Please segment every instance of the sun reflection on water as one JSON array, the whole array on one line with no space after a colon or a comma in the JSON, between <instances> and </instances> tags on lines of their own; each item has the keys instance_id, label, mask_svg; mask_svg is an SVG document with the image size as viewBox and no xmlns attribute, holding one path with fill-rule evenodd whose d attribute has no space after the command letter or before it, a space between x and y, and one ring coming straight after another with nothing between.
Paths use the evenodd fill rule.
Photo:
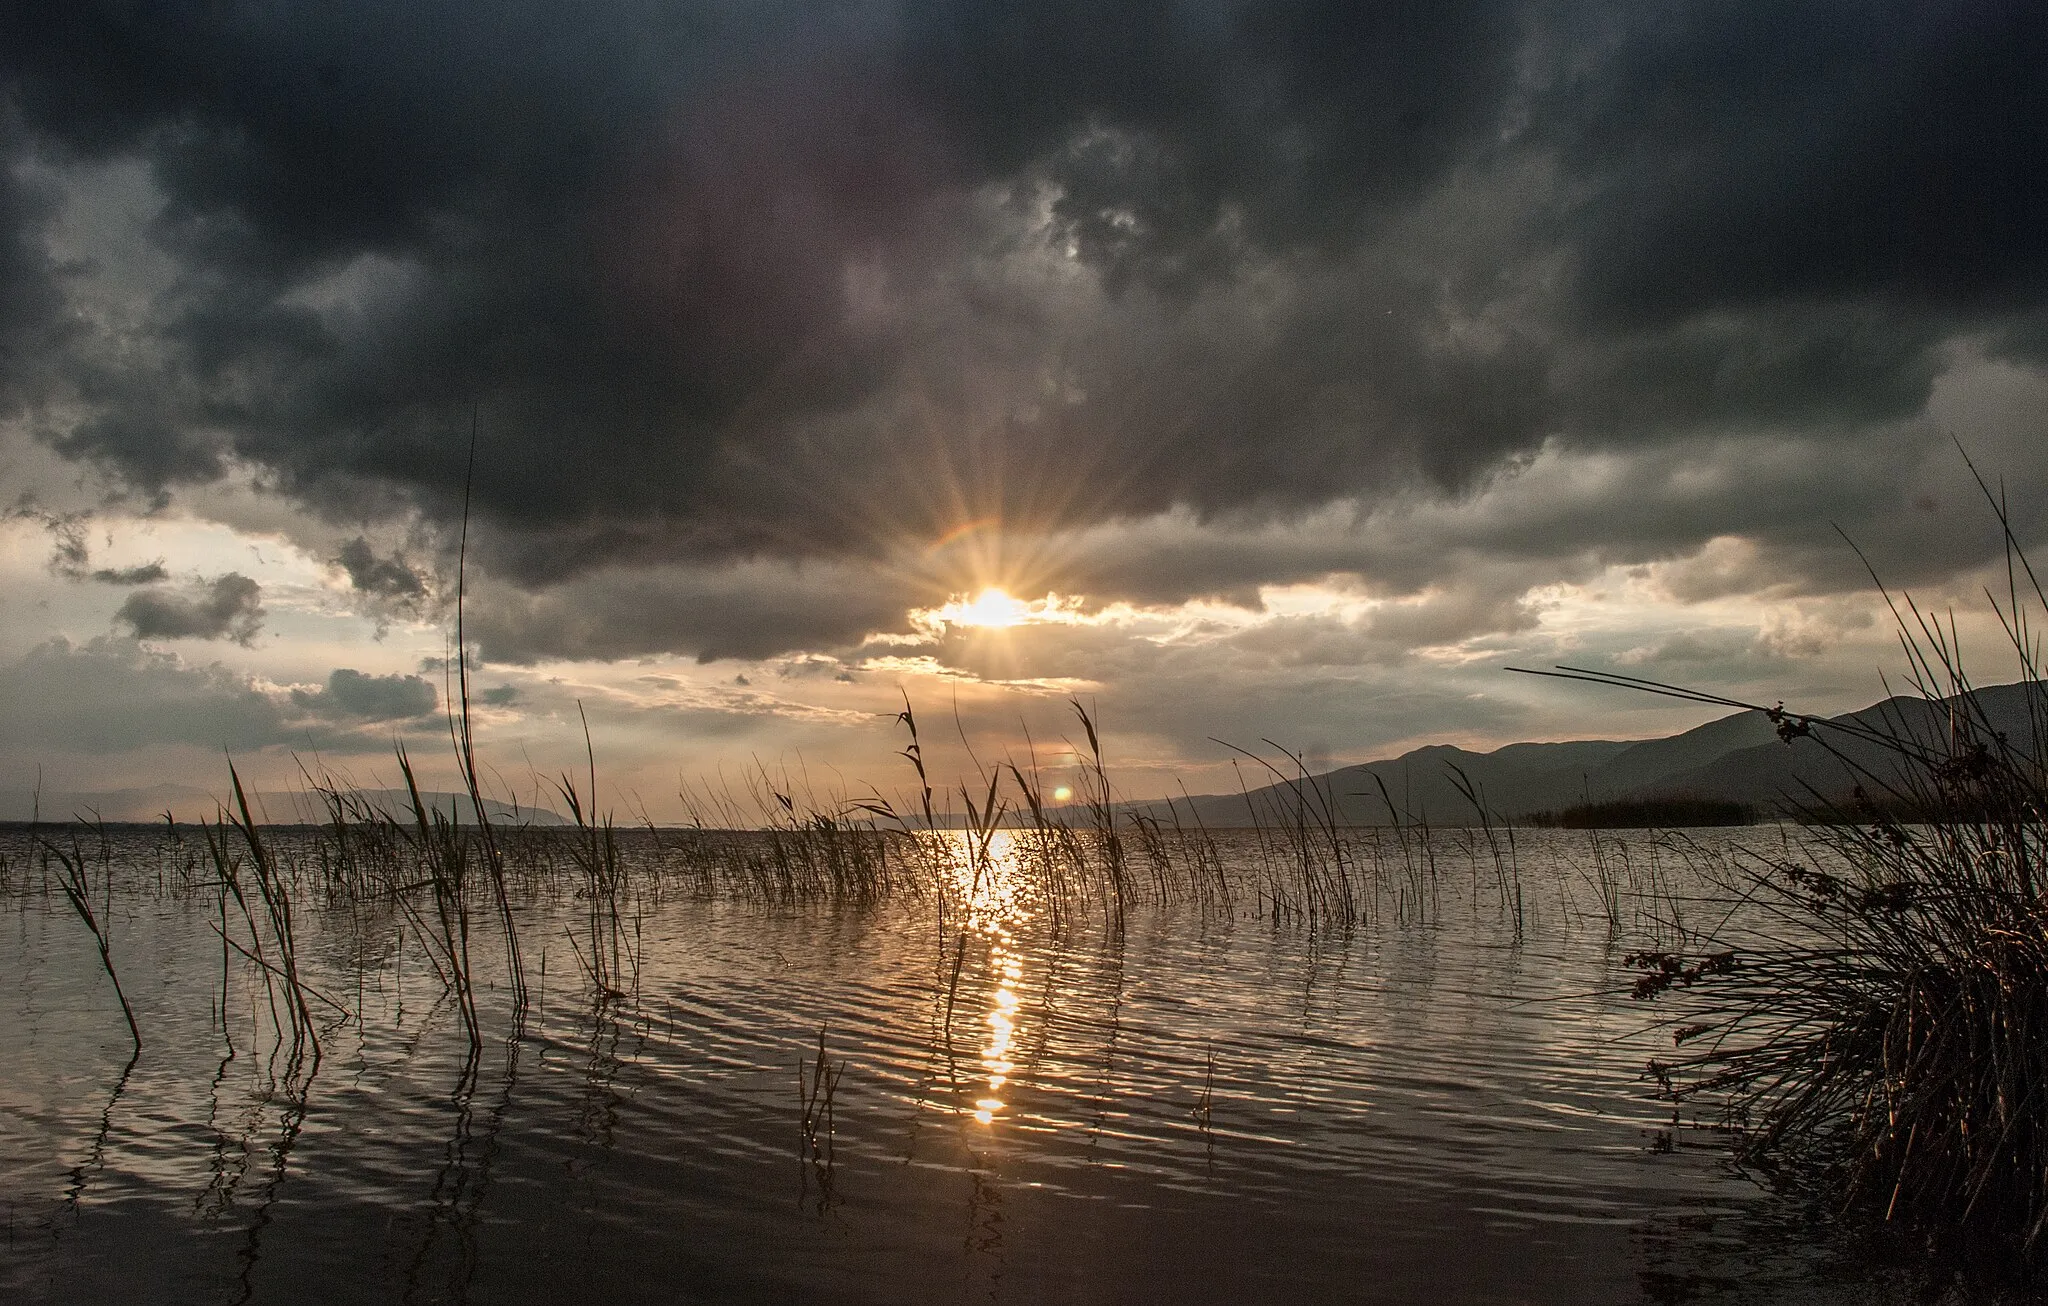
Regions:
<instances>
[{"instance_id":1,"label":"sun reflection on water","mask_svg":"<svg viewBox=\"0 0 2048 1306\"><path fill-rule=\"evenodd\" d=\"M1021 1018L1019 997L1024 959L1015 934L1035 914L1019 855L1022 850L1017 836L1009 830L990 831L984 846L977 834L964 837L963 856L954 862L954 900L963 906L962 937L973 936L985 942L992 988L984 1021L987 1032L980 1056L984 1092L973 1100L973 1117L983 1125L992 1124L1010 1105L1005 1095L1017 1068L1014 1055Z\"/></svg>"}]
</instances>

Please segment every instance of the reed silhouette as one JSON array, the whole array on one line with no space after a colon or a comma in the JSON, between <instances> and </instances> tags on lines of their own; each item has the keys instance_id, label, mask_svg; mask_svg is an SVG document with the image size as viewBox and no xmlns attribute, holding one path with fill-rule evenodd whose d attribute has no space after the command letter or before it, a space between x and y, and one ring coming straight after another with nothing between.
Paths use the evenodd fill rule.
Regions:
<instances>
[{"instance_id":1,"label":"reed silhouette","mask_svg":"<svg viewBox=\"0 0 2048 1306\"><path fill-rule=\"evenodd\" d=\"M1826 718L1600 671L1561 667L1547 674L1767 713L1783 740L1824 747L1855 785L1847 802L1811 788L1797 799L1814 824L1805 843L1737 857L1713 921L1690 931L1684 945L1629 953L1636 997L1680 1004L1671 1020L1674 1055L1651 1062L1650 1074L1674 1102L1713 1102L1736 1132L1744 1157L1782 1179L1945 1237L1978 1230L2013 1242L2035 1262L2048 1245L2048 878L2048 689L2037 649L2048 598L2016 537L2003 495L1978 477L2005 542L2005 593L1986 592L2020 676L2001 701L2020 701L2019 722L1996 718L1966 668L1957 625L1876 583L1895 619L1908 665L1908 692L1864 718Z\"/></svg>"}]
</instances>

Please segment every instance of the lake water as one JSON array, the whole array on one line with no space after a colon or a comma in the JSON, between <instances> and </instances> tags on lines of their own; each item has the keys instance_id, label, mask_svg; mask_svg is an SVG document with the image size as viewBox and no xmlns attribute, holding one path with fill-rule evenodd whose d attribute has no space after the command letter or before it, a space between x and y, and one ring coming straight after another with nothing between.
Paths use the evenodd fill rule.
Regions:
<instances>
[{"instance_id":1,"label":"lake water","mask_svg":"<svg viewBox=\"0 0 2048 1306\"><path fill-rule=\"evenodd\" d=\"M517 1037L483 909L472 955L484 1040L477 1061L413 927L389 900L300 888L295 929L321 1041L317 1063L275 1046L260 972L222 949L211 869L156 829L110 835L111 885L98 905L146 1043L137 1060L89 935L17 832L6 837L0 1033L0 1298L10 1302L1425 1302L1853 1302L1923 1300L1921 1275L1873 1264L1868 1244L1739 1175L1714 1131L1679 1127L1640 1071L1670 1040L1648 1026L1665 1012L1630 1000L1620 955L1654 924L1644 870L1680 860L1652 835L1601 836L1630 869L1611 930L1584 832L1519 833L1520 928L1489 858L1470 837L1440 834L1428 885L1384 875L1367 919L1347 930L1274 920L1248 888L1229 907L1133 905L1118 936L1096 910L1054 915L1006 882L1006 834L941 924L934 895L899 893L866 905L663 888L658 849L627 841L642 864L624 925L635 974L599 996L584 972L589 905L567 889L515 895L532 1003ZM841 1078L807 1138L798 1063L816 1058L820 1030ZM1239 885L1263 875L1248 836L1218 836ZM1784 834L1694 831L1701 849Z\"/></svg>"}]
</instances>

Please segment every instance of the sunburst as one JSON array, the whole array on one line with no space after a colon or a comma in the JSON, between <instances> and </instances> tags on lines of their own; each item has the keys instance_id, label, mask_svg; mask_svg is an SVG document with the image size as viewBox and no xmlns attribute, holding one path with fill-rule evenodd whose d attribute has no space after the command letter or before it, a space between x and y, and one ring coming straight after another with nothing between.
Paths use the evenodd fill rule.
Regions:
<instances>
[{"instance_id":1,"label":"sunburst","mask_svg":"<svg viewBox=\"0 0 2048 1306\"><path fill-rule=\"evenodd\" d=\"M984 589L970 601L950 603L942 612L943 619L950 625L989 628L1009 628L1021 624L1033 616L1031 607L1000 588L992 587Z\"/></svg>"}]
</instances>

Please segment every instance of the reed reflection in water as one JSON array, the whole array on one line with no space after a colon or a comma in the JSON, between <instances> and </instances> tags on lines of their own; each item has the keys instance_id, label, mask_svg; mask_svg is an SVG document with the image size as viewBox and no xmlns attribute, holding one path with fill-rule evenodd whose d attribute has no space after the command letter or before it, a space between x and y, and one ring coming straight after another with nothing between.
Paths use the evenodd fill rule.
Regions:
<instances>
[{"instance_id":1,"label":"reed reflection in water","mask_svg":"<svg viewBox=\"0 0 2048 1306\"><path fill-rule=\"evenodd\" d=\"M0 1255L0 1296L9 1301L345 1301L1002 1300L1869 1301L1900 1292L1725 1165L1710 1136L1677 1131L1639 1072L1658 1040L1621 986L1613 917L1582 838L1540 833L1526 841L1521 919L1504 910L1481 847L1439 846L1426 916L1385 909L1354 930L1316 930L1236 912L1131 904L1122 927L1044 902L1031 831L993 830L978 858L959 835L934 835L950 891L841 902L734 898L664 869L672 847L621 831L629 970L595 986L574 959L590 913L573 876L520 875L515 914L532 971L533 1007L517 1025L484 940L474 960L485 1054L474 1058L422 946L387 902L327 891L305 848L278 854L296 886L306 981L352 1014L321 1016L322 1060L291 1075L263 1040L263 986L233 957L224 983L213 896L151 832L117 832L110 931L147 1042L137 1062L90 943L18 858L4 883L10 926L0 958L0 1180L10 1233ZM790 1076L826 1027L841 1065L828 1188L804 1159ZM1249 904L1261 850L1217 836ZM1669 857L1637 844L1629 864L1669 868Z\"/></svg>"}]
</instances>

